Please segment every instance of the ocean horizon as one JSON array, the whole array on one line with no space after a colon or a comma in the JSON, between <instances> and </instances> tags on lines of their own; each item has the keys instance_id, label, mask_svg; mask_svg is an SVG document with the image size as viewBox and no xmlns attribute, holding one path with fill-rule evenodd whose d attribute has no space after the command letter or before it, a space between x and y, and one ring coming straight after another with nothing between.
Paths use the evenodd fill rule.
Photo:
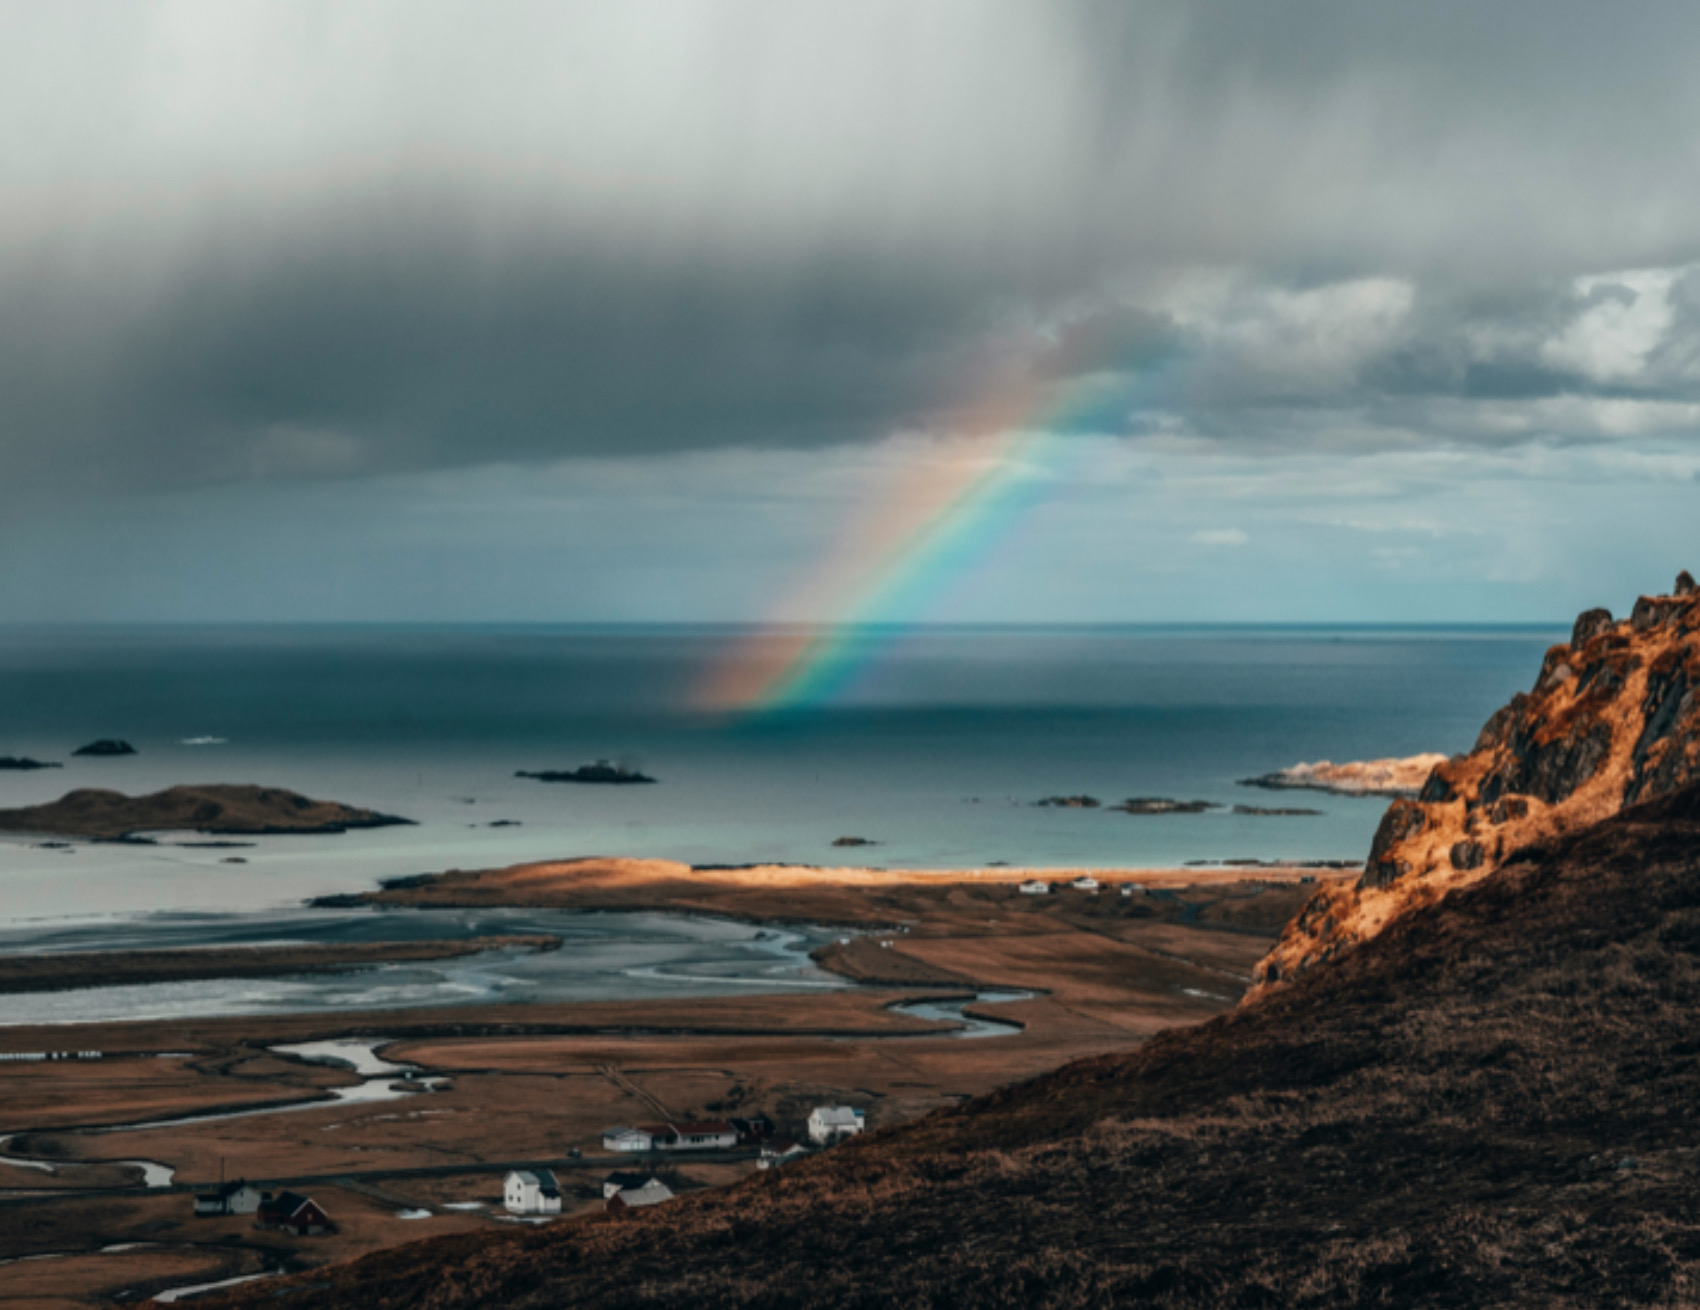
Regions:
<instances>
[{"instance_id":1,"label":"ocean horizon","mask_svg":"<svg viewBox=\"0 0 1700 1310\"><path fill-rule=\"evenodd\" d=\"M272 909L414 873L593 855L668 858L695 864L867 864L890 867L1167 867L1215 859L1361 859L1385 801L1308 792L1259 793L1238 781L1297 763L1462 751L1566 630L1549 625L936 625L832 630L848 671L822 701L736 711L701 708L700 689L719 667L776 631L733 623L0 626L0 752L60 763L61 769L0 773L0 809L42 803L81 786L141 793L180 783L263 783L404 816L417 826L336 835L259 837L246 849L91 845L50 848L23 836L0 836L0 923L168 911ZM1140 795L1206 801L1220 807L1201 814L1145 815L1038 807L1045 796L1084 794L1109 804ZM549 785L515 772L571 768L612 759L657 777L656 786ZM129 740L139 753L114 760L73 757L75 748L98 737ZM1233 804L1312 808L1316 816L1235 815ZM832 845L842 836L872 843L849 851Z\"/></svg>"}]
</instances>

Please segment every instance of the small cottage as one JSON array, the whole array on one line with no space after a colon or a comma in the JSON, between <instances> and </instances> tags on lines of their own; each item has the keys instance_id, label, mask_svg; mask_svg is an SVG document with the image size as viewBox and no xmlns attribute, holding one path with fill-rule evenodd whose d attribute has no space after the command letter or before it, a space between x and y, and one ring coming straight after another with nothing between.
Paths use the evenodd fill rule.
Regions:
<instances>
[{"instance_id":1,"label":"small cottage","mask_svg":"<svg viewBox=\"0 0 1700 1310\"><path fill-rule=\"evenodd\" d=\"M1124 897L1143 896L1148 894L1147 889L1141 884L1129 882L1121 885L1120 894Z\"/></svg>"},{"instance_id":2,"label":"small cottage","mask_svg":"<svg viewBox=\"0 0 1700 1310\"><path fill-rule=\"evenodd\" d=\"M724 1121L703 1121L671 1125L675 1139L668 1149L683 1150L707 1150L730 1149L738 1144L738 1132L732 1124Z\"/></svg>"},{"instance_id":3,"label":"small cottage","mask_svg":"<svg viewBox=\"0 0 1700 1310\"><path fill-rule=\"evenodd\" d=\"M562 1209L562 1196L555 1176L548 1170L512 1171L507 1174L504 1183L504 1206L511 1213L525 1215L560 1214Z\"/></svg>"},{"instance_id":4,"label":"small cottage","mask_svg":"<svg viewBox=\"0 0 1700 1310\"><path fill-rule=\"evenodd\" d=\"M1046 882L1034 879L1022 882L1018 887L1019 893L1027 895L1047 895L1050 889Z\"/></svg>"},{"instance_id":5,"label":"small cottage","mask_svg":"<svg viewBox=\"0 0 1700 1310\"><path fill-rule=\"evenodd\" d=\"M606 1210L611 1211L642 1208L655 1205L672 1199L674 1195L669 1188L658 1180L652 1178L640 1187L620 1190L606 1200Z\"/></svg>"},{"instance_id":6,"label":"small cottage","mask_svg":"<svg viewBox=\"0 0 1700 1310\"><path fill-rule=\"evenodd\" d=\"M243 1215L257 1213L263 1194L243 1179L209 1188L198 1189L195 1194L193 1212L195 1216Z\"/></svg>"},{"instance_id":7,"label":"small cottage","mask_svg":"<svg viewBox=\"0 0 1700 1310\"><path fill-rule=\"evenodd\" d=\"M1095 892L1099 889L1100 883L1090 875L1083 875L1071 881L1070 885L1074 890Z\"/></svg>"},{"instance_id":8,"label":"small cottage","mask_svg":"<svg viewBox=\"0 0 1700 1310\"><path fill-rule=\"evenodd\" d=\"M335 1227L323 1210L311 1198L289 1191L275 1193L264 1193L257 1209L256 1228L284 1230L298 1236L330 1233L335 1231Z\"/></svg>"},{"instance_id":9,"label":"small cottage","mask_svg":"<svg viewBox=\"0 0 1700 1310\"><path fill-rule=\"evenodd\" d=\"M789 1138L773 1137L763 1143L758 1161L758 1168L763 1170L770 1169L807 1154L807 1148Z\"/></svg>"},{"instance_id":10,"label":"small cottage","mask_svg":"<svg viewBox=\"0 0 1700 1310\"><path fill-rule=\"evenodd\" d=\"M602 1188L604 1199L610 1199L621 1191L641 1189L655 1180L651 1174L642 1172L613 1171L604 1178Z\"/></svg>"},{"instance_id":11,"label":"small cottage","mask_svg":"<svg viewBox=\"0 0 1700 1310\"><path fill-rule=\"evenodd\" d=\"M864 1128L864 1112L847 1106L821 1106L812 1110L808 1120L808 1133L810 1140L818 1145L827 1146L843 1138L861 1133Z\"/></svg>"},{"instance_id":12,"label":"small cottage","mask_svg":"<svg viewBox=\"0 0 1700 1310\"><path fill-rule=\"evenodd\" d=\"M603 1150L639 1153L653 1149L654 1143L652 1136L642 1129L622 1126L616 1126L604 1130L602 1137Z\"/></svg>"}]
</instances>

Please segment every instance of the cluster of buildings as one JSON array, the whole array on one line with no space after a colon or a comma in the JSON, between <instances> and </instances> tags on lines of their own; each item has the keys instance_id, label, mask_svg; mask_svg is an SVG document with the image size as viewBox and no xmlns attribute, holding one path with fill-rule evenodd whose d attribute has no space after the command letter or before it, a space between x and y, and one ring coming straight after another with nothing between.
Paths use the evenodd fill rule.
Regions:
<instances>
[{"instance_id":1,"label":"cluster of buildings","mask_svg":"<svg viewBox=\"0 0 1700 1310\"><path fill-rule=\"evenodd\" d=\"M807 1120L808 1145L774 1134L774 1124L765 1114L752 1118L610 1127L602 1135L606 1150L630 1153L724 1150L759 1145L758 1167L765 1170L865 1131L865 1111L842 1105L814 1107ZM195 1216L255 1215L257 1227L289 1232L299 1236L335 1232L335 1225L313 1199L291 1191L263 1192L242 1179L195 1191ZM546 1169L511 1170L503 1181L503 1206L510 1214L541 1217L563 1213L563 1192L554 1172ZM610 1211L643 1208L671 1200L675 1194L652 1173L620 1170L608 1174L602 1183L605 1206Z\"/></svg>"},{"instance_id":2,"label":"cluster of buildings","mask_svg":"<svg viewBox=\"0 0 1700 1310\"><path fill-rule=\"evenodd\" d=\"M740 1146L758 1145L772 1135L774 1126L767 1116L761 1115L752 1119L742 1118L719 1120L609 1127L602 1133L602 1147L609 1151L636 1153L659 1151L696 1151L733 1149Z\"/></svg>"},{"instance_id":3,"label":"cluster of buildings","mask_svg":"<svg viewBox=\"0 0 1700 1310\"><path fill-rule=\"evenodd\" d=\"M309 1197L290 1191L262 1192L243 1179L200 1190L195 1193L193 1214L200 1217L255 1214L257 1228L284 1231L300 1237L335 1232L335 1226L322 1208Z\"/></svg>"},{"instance_id":4,"label":"cluster of buildings","mask_svg":"<svg viewBox=\"0 0 1700 1310\"><path fill-rule=\"evenodd\" d=\"M1094 894L1100 889L1101 883L1090 875L1083 875L1065 883L1052 883L1037 879L1030 879L1019 884L1018 892L1028 895L1045 895L1063 888ZM1129 882L1120 885L1120 894L1125 897L1148 894L1146 888L1141 884Z\"/></svg>"}]
</instances>

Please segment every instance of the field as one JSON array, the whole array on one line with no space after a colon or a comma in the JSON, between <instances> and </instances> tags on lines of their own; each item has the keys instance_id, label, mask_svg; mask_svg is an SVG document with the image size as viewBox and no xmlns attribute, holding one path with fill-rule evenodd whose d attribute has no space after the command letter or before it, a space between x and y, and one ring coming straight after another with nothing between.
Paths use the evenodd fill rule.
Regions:
<instances>
[{"instance_id":1,"label":"field","mask_svg":"<svg viewBox=\"0 0 1700 1310\"><path fill-rule=\"evenodd\" d=\"M419 1237L514 1223L500 1209L501 1178L507 1167L548 1166L559 1173L569 1213L601 1209L601 1175L632 1162L603 1152L600 1131L610 1124L765 1113L794 1136L814 1104L858 1105L874 1126L902 1122L1091 1053L1128 1050L1163 1028L1195 1023L1236 1003L1257 960L1309 888L1295 876L1150 879L1149 894L1063 892L1022 897L1008 879L913 877L857 886L825 874L815 894L870 931L848 933L819 954L821 964L862 984L846 990L678 1001L423 1010L0 1030L0 1053L98 1049L103 1058L0 1064L0 1154L38 1167L0 1164L0 1262L0 1305L95 1305L277 1268L304 1269ZM336 1235L298 1238L256 1230L250 1217L192 1218L190 1189L226 1177L310 1193L339 1225ZM384 1038L383 1058L419 1068L414 1080L380 1080L385 1099L330 1101L333 1090L364 1084L354 1072L270 1052L272 1045L335 1037ZM988 990L1028 992L1026 999L968 1005L967 1014L1020 1026L995 1037L960 1038L957 1022L898 1013L894 1005L930 998L963 1000ZM657 1160L675 1191L725 1184L755 1168L754 1150ZM751 889L730 874L693 909L753 912ZM533 902L572 905L571 883L528 877ZM145 1187L140 1164L149 1161L174 1169L170 1187ZM161 1124L163 1120L269 1107L269 1112ZM636 876L622 894L642 901L645 879ZM580 903L605 909L606 885Z\"/></svg>"}]
</instances>

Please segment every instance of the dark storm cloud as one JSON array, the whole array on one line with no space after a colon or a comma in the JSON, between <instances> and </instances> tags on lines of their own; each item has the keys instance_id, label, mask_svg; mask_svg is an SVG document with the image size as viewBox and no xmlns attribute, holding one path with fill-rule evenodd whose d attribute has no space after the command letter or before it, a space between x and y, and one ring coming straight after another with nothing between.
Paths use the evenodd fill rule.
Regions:
<instances>
[{"instance_id":1,"label":"dark storm cloud","mask_svg":"<svg viewBox=\"0 0 1700 1310\"><path fill-rule=\"evenodd\" d=\"M1582 275L1693 259L1700 17L1690 6L1644 4L1627 16L1587 2L985 5L727 3L714 5L0 4L0 390L0 452L9 489L328 476L588 454L841 443L946 416L993 360L1051 379L1124 374L1124 405L1103 426L1141 432L1161 406L1204 433L1280 446L1341 429L1341 415L1478 442L1522 439L1556 418L1457 409L1588 398L1688 402L1700 364L1700 282L1674 272L1665 287L1576 283ZM1652 297L1668 308L1653 326L1633 317Z\"/></svg>"}]
</instances>

